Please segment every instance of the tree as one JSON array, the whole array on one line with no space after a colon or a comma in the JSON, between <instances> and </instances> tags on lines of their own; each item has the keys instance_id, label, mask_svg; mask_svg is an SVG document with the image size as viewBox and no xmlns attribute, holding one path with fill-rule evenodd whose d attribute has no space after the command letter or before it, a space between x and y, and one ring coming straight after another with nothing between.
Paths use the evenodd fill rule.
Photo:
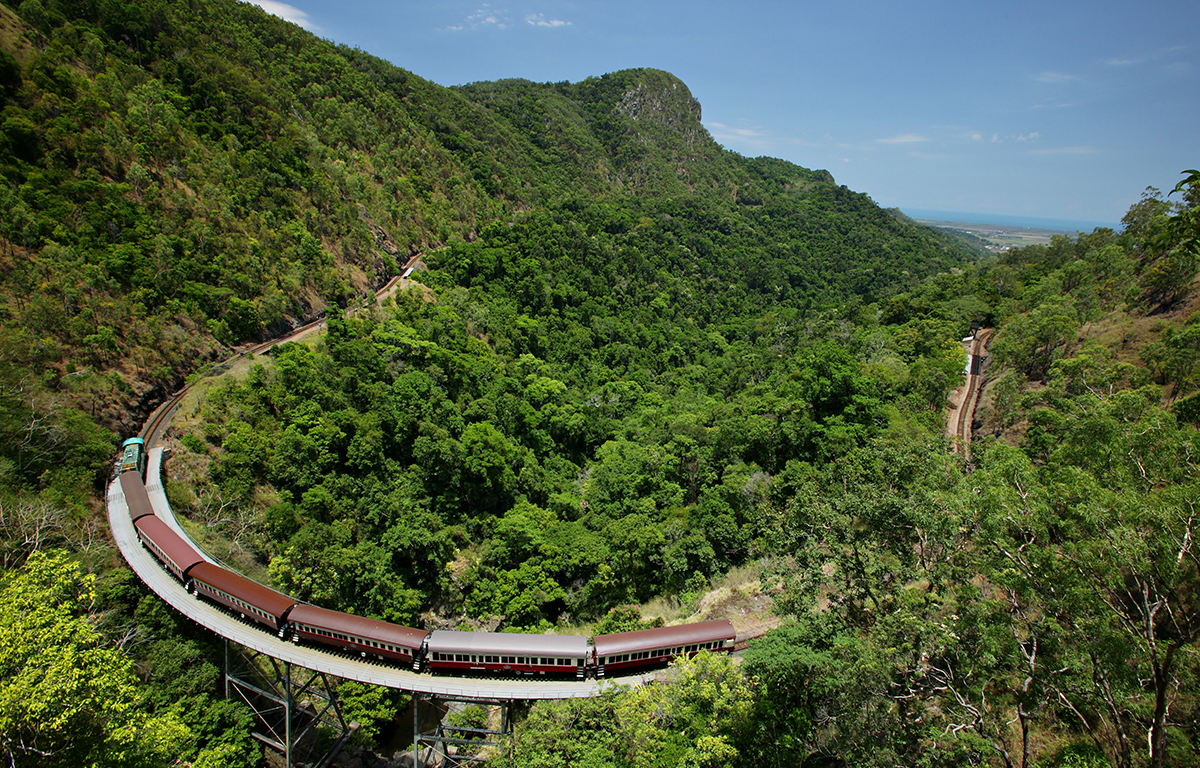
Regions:
<instances>
[{"instance_id":1,"label":"tree","mask_svg":"<svg viewBox=\"0 0 1200 768\"><path fill-rule=\"evenodd\" d=\"M0 49L0 103L3 103L2 98L16 93L20 88L22 81L20 63L6 50Z\"/></svg>"},{"instance_id":2,"label":"tree","mask_svg":"<svg viewBox=\"0 0 1200 768\"><path fill-rule=\"evenodd\" d=\"M145 766L170 765L187 750L192 735L174 714L150 715L142 707L132 663L114 648L107 645L95 629L89 612L95 598L95 579L62 552L33 552L22 569L9 575L0 591L0 744L12 765L65 766Z\"/></svg>"},{"instance_id":3,"label":"tree","mask_svg":"<svg viewBox=\"0 0 1200 768\"><path fill-rule=\"evenodd\" d=\"M702 652L690 659L681 657L671 664L675 678L669 683L642 687L625 694L618 707L621 728L632 766L675 765L697 768L722 768L738 764L740 741L749 723L755 689L727 655Z\"/></svg>"}]
</instances>

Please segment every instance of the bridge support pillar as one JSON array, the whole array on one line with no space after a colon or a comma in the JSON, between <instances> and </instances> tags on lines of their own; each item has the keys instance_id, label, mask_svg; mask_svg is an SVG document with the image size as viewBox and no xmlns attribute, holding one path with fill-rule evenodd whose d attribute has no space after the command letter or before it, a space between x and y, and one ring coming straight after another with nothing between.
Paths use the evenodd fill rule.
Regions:
<instances>
[{"instance_id":1,"label":"bridge support pillar","mask_svg":"<svg viewBox=\"0 0 1200 768\"><path fill-rule=\"evenodd\" d=\"M510 730L512 700L507 700L414 693L413 709L414 717L413 764L415 768L458 768L486 761L506 748L504 741ZM484 711L470 716L468 710L474 706Z\"/></svg>"},{"instance_id":2,"label":"bridge support pillar","mask_svg":"<svg viewBox=\"0 0 1200 768\"><path fill-rule=\"evenodd\" d=\"M334 688L324 673L312 671L243 647L225 639L225 697L245 702L253 710L257 728L252 734L257 740L284 754L287 768L291 768L300 760L319 768L329 765L358 724L345 722ZM317 760L313 758L328 738L333 742Z\"/></svg>"}]
</instances>

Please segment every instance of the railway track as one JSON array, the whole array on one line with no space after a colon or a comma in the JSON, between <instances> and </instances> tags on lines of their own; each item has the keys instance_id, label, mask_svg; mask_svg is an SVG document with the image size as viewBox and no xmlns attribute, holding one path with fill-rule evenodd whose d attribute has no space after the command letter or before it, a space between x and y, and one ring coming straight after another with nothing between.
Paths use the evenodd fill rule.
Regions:
<instances>
[{"instance_id":1,"label":"railway track","mask_svg":"<svg viewBox=\"0 0 1200 768\"><path fill-rule=\"evenodd\" d=\"M973 421L983 378L981 368L982 362L986 355L987 345L992 329L980 329L975 335L970 350L971 360L962 401L953 413L953 432L956 452L970 458L969 446L973 433Z\"/></svg>"},{"instance_id":2,"label":"railway track","mask_svg":"<svg viewBox=\"0 0 1200 768\"><path fill-rule=\"evenodd\" d=\"M204 374L205 378L217 376L227 371L236 363L248 357L264 354L278 345L298 340L315 331L326 321L322 317L297 327L285 336L267 341L242 350L210 367ZM190 383L172 395L152 413L139 434L145 442L147 450L157 444L168 428L180 404L192 387ZM391 278L375 295L377 301L395 291L403 278L398 275ZM421 255L411 258L406 268L418 261Z\"/></svg>"},{"instance_id":3,"label":"railway track","mask_svg":"<svg viewBox=\"0 0 1200 768\"><path fill-rule=\"evenodd\" d=\"M119 482L113 479L107 495L109 524L119 550L142 582L182 614L215 633L246 648L309 669L357 681L425 694L531 700L595 696L612 685L644 685L663 671L656 670L595 680L564 680L529 677L459 676L418 674L399 667L318 646L285 642L212 604L194 599L138 541ZM157 516L169 524L189 545L196 546L174 518L157 472L161 471L162 447L155 447L163 439L193 382L174 393L152 412L139 433L147 451L154 450L147 487ZM254 345L208 368L203 378L221 375L242 359L265 353L277 345L296 340L320 328L323 318L293 329L287 336ZM383 297L395 289L402 278L394 277L376 294Z\"/></svg>"}]
</instances>

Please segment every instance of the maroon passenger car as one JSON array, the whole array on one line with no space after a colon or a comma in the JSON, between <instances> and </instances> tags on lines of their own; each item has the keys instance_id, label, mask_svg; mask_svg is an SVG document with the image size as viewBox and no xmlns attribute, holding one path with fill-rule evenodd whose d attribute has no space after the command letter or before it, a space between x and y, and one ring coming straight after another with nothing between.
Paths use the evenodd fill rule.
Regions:
<instances>
[{"instance_id":1,"label":"maroon passenger car","mask_svg":"<svg viewBox=\"0 0 1200 768\"><path fill-rule=\"evenodd\" d=\"M139 517L135 524L141 543L149 550L181 581L186 581L186 575L190 568L203 561L203 557L186 541L160 519L153 515Z\"/></svg>"},{"instance_id":2,"label":"maroon passenger car","mask_svg":"<svg viewBox=\"0 0 1200 768\"><path fill-rule=\"evenodd\" d=\"M140 519L148 515L154 515L154 511L141 476L137 471L126 471L120 475L120 485L125 498L131 519L136 523Z\"/></svg>"},{"instance_id":3,"label":"maroon passenger car","mask_svg":"<svg viewBox=\"0 0 1200 768\"><path fill-rule=\"evenodd\" d=\"M187 573L191 580L193 593L198 597L203 595L273 630L282 637L289 611L297 604L296 600L242 576L207 562L200 562Z\"/></svg>"},{"instance_id":4,"label":"maroon passenger car","mask_svg":"<svg viewBox=\"0 0 1200 768\"><path fill-rule=\"evenodd\" d=\"M731 652L736 638L736 631L728 620L718 620L614 634L595 636L592 663L595 667L597 677L620 670L665 663L679 656L691 657L702 650L717 652Z\"/></svg>"},{"instance_id":5,"label":"maroon passenger car","mask_svg":"<svg viewBox=\"0 0 1200 768\"><path fill-rule=\"evenodd\" d=\"M346 614L312 605L302 603L295 606L288 615L288 623L291 628L293 642L298 643L303 639L351 651L397 660L411 665L419 653L429 632L368 618Z\"/></svg>"}]
</instances>

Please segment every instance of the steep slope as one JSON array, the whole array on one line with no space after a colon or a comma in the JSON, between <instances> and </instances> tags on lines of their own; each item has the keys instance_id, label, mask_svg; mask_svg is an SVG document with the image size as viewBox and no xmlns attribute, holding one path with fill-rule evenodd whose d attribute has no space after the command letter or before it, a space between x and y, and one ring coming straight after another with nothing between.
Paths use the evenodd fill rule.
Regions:
<instances>
[{"instance_id":1,"label":"steep slope","mask_svg":"<svg viewBox=\"0 0 1200 768\"><path fill-rule=\"evenodd\" d=\"M938 235L887 217L866 197L837 186L828 174L769 159L749 160L720 149L700 123L700 106L676 77L657 70L630 70L560 85L509 81L446 89L358 50L334 46L249 4L223 0L157 0L96 4L53 1L21 5L23 17L1 5L0 132L0 343L17 385L38 390L36 411L85 406L90 420L130 433L145 410L203 360L219 357L227 346L276 333L380 285L411 254L474 241L489 223L521 223L541 210L624 239L649 236L647 275L680 266L733 290L754 293L756 312L785 293L811 304L881 296L970 257Z\"/></svg>"}]
</instances>

